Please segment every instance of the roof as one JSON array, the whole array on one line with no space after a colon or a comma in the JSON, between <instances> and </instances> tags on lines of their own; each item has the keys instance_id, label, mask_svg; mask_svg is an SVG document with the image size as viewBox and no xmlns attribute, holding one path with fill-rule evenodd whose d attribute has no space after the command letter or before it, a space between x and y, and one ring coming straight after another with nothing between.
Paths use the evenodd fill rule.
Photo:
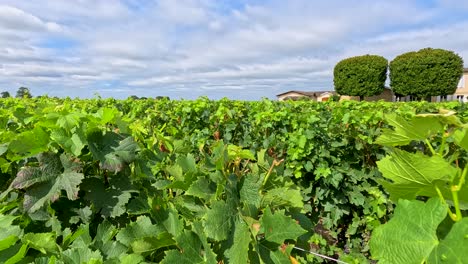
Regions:
<instances>
[{"instance_id":1,"label":"roof","mask_svg":"<svg viewBox=\"0 0 468 264\"><path fill-rule=\"evenodd\" d=\"M285 95L289 93L297 93L302 95L311 97L312 96L318 96L324 93L329 93L334 94L337 92L333 91L300 91L292 90L287 92L286 92L276 95L278 97Z\"/></svg>"},{"instance_id":2,"label":"roof","mask_svg":"<svg viewBox=\"0 0 468 264\"><path fill-rule=\"evenodd\" d=\"M464 73L468 73L468 68L464 68L463 71Z\"/></svg>"}]
</instances>

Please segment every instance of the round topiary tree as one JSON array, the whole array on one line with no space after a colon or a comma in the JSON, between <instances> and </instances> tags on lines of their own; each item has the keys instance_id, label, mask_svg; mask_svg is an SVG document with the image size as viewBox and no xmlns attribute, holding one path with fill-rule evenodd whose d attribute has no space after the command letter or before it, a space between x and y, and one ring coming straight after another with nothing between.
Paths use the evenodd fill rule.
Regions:
<instances>
[{"instance_id":1,"label":"round topiary tree","mask_svg":"<svg viewBox=\"0 0 468 264\"><path fill-rule=\"evenodd\" d=\"M374 96L382 93L385 88L385 83L388 65L388 61L384 57L376 55L364 55L362 56L358 56L345 59L336 64L334 71L334 82L335 90L339 95L359 96L361 100L366 96Z\"/></svg>"},{"instance_id":2,"label":"round topiary tree","mask_svg":"<svg viewBox=\"0 0 468 264\"><path fill-rule=\"evenodd\" d=\"M390 85L394 93L405 96L410 95L421 99L425 99L431 96L446 95L453 94L457 88L457 85L463 73L463 59L458 55L451 51L440 49L425 48L415 52L410 52L399 55L394 60L390 62Z\"/></svg>"}]
</instances>

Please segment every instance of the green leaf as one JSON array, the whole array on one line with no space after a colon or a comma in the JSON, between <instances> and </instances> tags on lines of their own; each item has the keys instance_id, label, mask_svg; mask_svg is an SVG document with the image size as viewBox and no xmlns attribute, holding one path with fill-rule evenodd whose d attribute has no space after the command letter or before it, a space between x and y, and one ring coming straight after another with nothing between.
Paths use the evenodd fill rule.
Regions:
<instances>
[{"instance_id":1,"label":"green leaf","mask_svg":"<svg viewBox=\"0 0 468 264\"><path fill-rule=\"evenodd\" d=\"M75 127L80 126L81 122L81 117L83 116L82 114L74 113L68 113L70 114L65 114L59 115L56 123L59 127L65 129L65 131L72 131Z\"/></svg>"},{"instance_id":2,"label":"green leaf","mask_svg":"<svg viewBox=\"0 0 468 264\"><path fill-rule=\"evenodd\" d=\"M12 264L17 263L24 259L29 248L27 244L17 244L16 247L10 247L5 253L5 251L0 254L0 261L6 260L5 261L1 263L8 264ZM4 259L7 258L9 259Z\"/></svg>"},{"instance_id":3,"label":"green leaf","mask_svg":"<svg viewBox=\"0 0 468 264\"><path fill-rule=\"evenodd\" d=\"M225 256L230 261L227 263L248 263L248 257L249 245L251 241L251 235L249 227L243 222L237 221L235 225L234 237L232 246L225 252Z\"/></svg>"},{"instance_id":4,"label":"green leaf","mask_svg":"<svg viewBox=\"0 0 468 264\"><path fill-rule=\"evenodd\" d=\"M136 264L140 263L144 261L144 257L142 255L138 254L131 254L129 255L125 255L121 256L119 260L120 260L119 263L124 264Z\"/></svg>"},{"instance_id":5,"label":"green leaf","mask_svg":"<svg viewBox=\"0 0 468 264\"><path fill-rule=\"evenodd\" d=\"M199 177L189 188L186 192L187 195L190 195L201 198L208 201L216 192L216 184L211 181L205 177Z\"/></svg>"},{"instance_id":6,"label":"green leaf","mask_svg":"<svg viewBox=\"0 0 468 264\"><path fill-rule=\"evenodd\" d=\"M415 140L421 141L426 139L432 135L440 132L443 130L443 126L437 117L438 116L425 117L421 117L415 116L409 121L399 115L391 114L386 117L386 121L392 126L394 127L394 130L387 129L383 129L383 134L376 139L375 143L387 146L397 146L406 145Z\"/></svg>"},{"instance_id":7,"label":"green leaf","mask_svg":"<svg viewBox=\"0 0 468 264\"><path fill-rule=\"evenodd\" d=\"M464 217L461 221L455 223L452 227L450 231L447 235L437 246L432 252L430 257L428 263L444 263L463 264L468 263L468 260L466 256L466 252L468 252L468 218Z\"/></svg>"},{"instance_id":8,"label":"green leaf","mask_svg":"<svg viewBox=\"0 0 468 264\"><path fill-rule=\"evenodd\" d=\"M17 218L16 216L4 215L0 215L0 251L1 251L10 247L14 245L22 235L23 231L20 226L14 225L12 225L13 221Z\"/></svg>"},{"instance_id":9,"label":"green leaf","mask_svg":"<svg viewBox=\"0 0 468 264\"><path fill-rule=\"evenodd\" d=\"M216 201L212 203L211 209L208 210L204 218L205 220L205 229L207 236L217 241L221 241L227 239L232 227L233 223L233 217L234 213L231 207L223 201Z\"/></svg>"},{"instance_id":10,"label":"green leaf","mask_svg":"<svg viewBox=\"0 0 468 264\"><path fill-rule=\"evenodd\" d=\"M436 233L437 228L447 215L447 206L438 198L432 198L425 203L421 201L412 201L400 199L396 207L394 215L389 222L376 228L373 233L370 242L371 255L382 264L420 264L427 260L431 252L439 243Z\"/></svg>"},{"instance_id":11,"label":"green leaf","mask_svg":"<svg viewBox=\"0 0 468 264\"><path fill-rule=\"evenodd\" d=\"M73 248L63 251L61 255L65 263L73 264L94 263L102 263L102 257L98 250L92 251L91 249L87 248Z\"/></svg>"},{"instance_id":12,"label":"green leaf","mask_svg":"<svg viewBox=\"0 0 468 264\"><path fill-rule=\"evenodd\" d=\"M218 262L216 259L216 255L213 250L212 245L211 247L212 244L208 242L208 239L205 232L204 231L203 224L201 221L197 221L192 223L192 231L197 234L202 243L203 249L204 247L205 263L208 264L217 264Z\"/></svg>"},{"instance_id":13,"label":"green leaf","mask_svg":"<svg viewBox=\"0 0 468 264\"><path fill-rule=\"evenodd\" d=\"M131 247L134 253L138 253L138 254L150 252L155 251L160 248L175 245L175 241L173 239L172 235L166 232L164 232L157 235L158 236L147 237L135 241L131 243Z\"/></svg>"},{"instance_id":14,"label":"green leaf","mask_svg":"<svg viewBox=\"0 0 468 264\"><path fill-rule=\"evenodd\" d=\"M100 124L104 125L113 121L114 121L115 118L119 116L120 113L119 113L117 109L113 108L101 107L95 114L95 115L97 119Z\"/></svg>"},{"instance_id":15,"label":"green leaf","mask_svg":"<svg viewBox=\"0 0 468 264\"><path fill-rule=\"evenodd\" d=\"M294 189L287 187L279 187L281 188L276 188L269 190L265 194L262 198L262 206L267 207L265 206L276 207L286 207L303 208L303 198L299 189Z\"/></svg>"},{"instance_id":16,"label":"green leaf","mask_svg":"<svg viewBox=\"0 0 468 264\"><path fill-rule=\"evenodd\" d=\"M104 136L101 131L94 131L88 134L87 138L90 150L94 158L100 161L100 166L104 169L114 172L120 172L130 163L136 159L139 148L135 141L130 137L125 138L121 135L113 132L107 132Z\"/></svg>"},{"instance_id":17,"label":"green leaf","mask_svg":"<svg viewBox=\"0 0 468 264\"><path fill-rule=\"evenodd\" d=\"M62 148L68 152L72 153L73 155L78 156L80 155L82 150L85 146L86 142L86 137L85 139L84 132L80 129L78 129L76 133L74 133L70 136L71 135L67 134L65 130L61 128L53 129L50 136L52 140L58 143Z\"/></svg>"},{"instance_id":18,"label":"green leaf","mask_svg":"<svg viewBox=\"0 0 468 264\"><path fill-rule=\"evenodd\" d=\"M272 214L271 209L267 207L264 212L260 220L261 230L264 234L266 240L279 244L282 244L285 240L289 239L294 240L303 234L307 233L295 220L288 216L287 217L281 209L274 214Z\"/></svg>"},{"instance_id":19,"label":"green leaf","mask_svg":"<svg viewBox=\"0 0 468 264\"><path fill-rule=\"evenodd\" d=\"M127 246L131 246L133 242L144 238L151 237L157 237L161 232L161 228L156 225L152 225L150 218L146 216L139 216L136 221L129 224L119 232L116 236L117 241Z\"/></svg>"},{"instance_id":20,"label":"green leaf","mask_svg":"<svg viewBox=\"0 0 468 264\"><path fill-rule=\"evenodd\" d=\"M16 160L20 159L24 157L29 157L37 154L44 151L47 151L49 142L49 137L48 133L39 127L35 127L34 129L24 132L18 135L15 139L10 142L9 146L9 150L19 156L12 157L12 160Z\"/></svg>"},{"instance_id":21,"label":"green leaf","mask_svg":"<svg viewBox=\"0 0 468 264\"><path fill-rule=\"evenodd\" d=\"M0 251L4 250L12 246L19 240L18 236L14 235L9 235L11 236L4 237L4 238L0 240ZM15 230L21 230L19 227ZM0 232L4 233L3 232L3 230L0 230ZM0 233L3 237L4 235Z\"/></svg>"},{"instance_id":22,"label":"green leaf","mask_svg":"<svg viewBox=\"0 0 468 264\"><path fill-rule=\"evenodd\" d=\"M259 191L262 185L262 182L257 174L250 173L245 175L242 179L242 185L240 191L240 201L243 203L253 207L257 208L260 206L261 198Z\"/></svg>"},{"instance_id":23,"label":"green leaf","mask_svg":"<svg viewBox=\"0 0 468 264\"><path fill-rule=\"evenodd\" d=\"M435 186L441 182L445 182L450 183L459 171L442 157L437 155L430 157L420 153L409 153L395 148L390 155L377 162L377 166L382 173L384 177L392 181L383 183L390 194L395 201L399 198L404 198L409 199L414 198L419 195L424 195L433 196Z\"/></svg>"},{"instance_id":24,"label":"green leaf","mask_svg":"<svg viewBox=\"0 0 468 264\"><path fill-rule=\"evenodd\" d=\"M162 208L154 209L152 215L154 218L159 224L158 226L161 227L161 223L166 230L168 232L174 236L175 237L177 237L184 229L184 223L183 219L180 218L179 213L174 207L172 204L168 204L167 208Z\"/></svg>"},{"instance_id":25,"label":"green leaf","mask_svg":"<svg viewBox=\"0 0 468 264\"><path fill-rule=\"evenodd\" d=\"M54 233L26 233L22 239L22 242L29 245L30 248L33 248L43 253L44 254L57 252L58 247L55 241L56 240L55 235Z\"/></svg>"},{"instance_id":26,"label":"green leaf","mask_svg":"<svg viewBox=\"0 0 468 264\"><path fill-rule=\"evenodd\" d=\"M70 160L70 157L65 154L60 155L49 153L43 153L37 156L40 163L40 167L26 167L21 170L11 184L12 187L18 189L26 189L26 193L24 199L24 208L30 213L34 213L44 206L49 201L54 201L58 199L63 189L66 193L68 199L73 200L78 199L79 186L84 177L83 173L78 173L79 166Z\"/></svg>"},{"instance_id":27,"label":"green leaf","mask_svg":"<svg viewBox=\"0 0 468 264\"><path fill-rule=\"evenodd\" d=\"M174 250L165 251L166 255L161 263L165 263L170 264L174 263L183 264L191 264L206 263L205 259L202 255L202 243L199 238L193 231L186 230L176 238L177 245L182 251Z\"/></svg>"},{"instance_id":28,"label":"green leaf","mask_svg":"<svg viewBox=\"0 0 468 264\"><path fill-rule=\"evenodd\" d=\"M466 150L468 150L468 128L464 127L463 130L458 130L454 132L454 139L456 144Z\"/></svg>"},{"instance_id":29,"label":"green leaf","mask_svg":"<svg viewBox=\"0 0 468 264\"><path fill-rule=\"evenodd\" d=\"M228 145L227 151L228 149L228 154L229 160L233 161L234 160L238 158L241 159L252 160L256 160L255 156L253 155L251 151L246 149L242 149L242 147L234 145Z\"/></svg>"},{"instance_id":30,"label":"green leaf","mask_svg":"<svg viewBox=\"0 0 468 264\"><path fill-rule=\"evenodd\" d=\"M131 193L135 192L128 176L119 174L109 178L109 186L106 187L102 179L97 177L90 177L84 180L80 187L85 193L85 199L92 202L95 210L100 211L101 214L106 217L118 217L126 212L125 206L131 198Z\"/></svg>"}]
</instances>

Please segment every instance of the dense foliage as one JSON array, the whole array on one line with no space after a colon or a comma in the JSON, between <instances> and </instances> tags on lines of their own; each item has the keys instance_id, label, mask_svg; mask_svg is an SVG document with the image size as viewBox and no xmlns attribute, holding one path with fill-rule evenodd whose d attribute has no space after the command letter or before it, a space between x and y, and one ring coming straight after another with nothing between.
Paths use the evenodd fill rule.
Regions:
<instances>
[{"instance_id":1,"label":"dense foliage","mask_svg":"<svg viewBox=\"0 0 468 264\"><path fill-rule=\"evenodd\" d=\"M439 105L423 103L408 104L341 102L316 103L310 102L247 102L223 100L213 101L203 98L195 101L143 100L84 100L42 98L21 99L9 98L0 100L0 188L0 262L13 263L149 263L153 262L174 263L320 263L324 260L308 252L317 252L350 262L365 263L371 258L368 244L372 230L387 221L393 206L378 182L382 179L375 163L387 153L375 140L388 125L383 114L388 111L408 119L420 112L435 112L440 106L457 111L464 121L465 105L457 103Z\"/></svg>"},{"instance_id":2,"label":"dense foliage","mask_svg":"<svg viewBox=\"0 0 468 264\"><path fill-rule=\"evenodd\" d=\"M341 95L358 96L362 99L366 96L372 96L381 94L384 90L385 86L385 82L387 75L388 62L384 57L376 55L366 55L362 56L358 56L345 59L336 64L334 71L334 84L336 92Z\"/></svg>"},{"instance_id":3,"label":"dense foliage","mask_svg":"<svg viewBox=\"0 0 468 264\"><path fill-rule=\"evenodd\" d=\"M455 116L455 112L445 111L439 114L425 114L414 116L409 121L395 115L388 116L388 121L396 129L386 130L375 142L390 147L390 152L386 157L378 162L378 167L386 179L382 183L390 194L391 199L398 203L393 218L387 223L379 227L373 232L370 244L373 257L383 263L401 264L414 263L466 263L466 252L468 252L468 218L462 216L467 214L468 204L468 185L465 180L468 171L466 151L468 151L468 127ZM420 201L422 198L428 202Z\"/></svg>"},{"instance_id":4,"label":"dense foliage","mask_svg":"<svg viewBox=\"0 0 468 264\"><path fill-rule=\"evenodd\" d=\"M457 87L459 81L463 73L463 61L460 56L451 51L440 49L425 48L418 51L405 53L398 56L390 63L390 84L393 91L396 94L405 96L410 95L423 99L429 96L448 95L454 93Z\"/></svg>"}]
</instances>

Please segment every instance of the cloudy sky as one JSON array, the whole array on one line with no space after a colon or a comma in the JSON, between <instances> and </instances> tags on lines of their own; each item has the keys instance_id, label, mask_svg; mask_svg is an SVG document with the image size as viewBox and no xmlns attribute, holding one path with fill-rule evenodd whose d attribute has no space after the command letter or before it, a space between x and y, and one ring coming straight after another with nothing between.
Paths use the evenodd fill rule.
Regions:
<instances>
[{"instance_id":1,"label":"cloudy sky","mask_svg":"<svg viewBox=\"0 0 468 264\"><path fill-rule=\"evenodd\" d=\"M19 86L29 87L33 95L93 97L97 94L103 97L125 98L131 95L148 97L162 95L178 98L192 99L205 95L214 99L228 97L233 99L256 100L263 97L274 98L276 94L291 90L333 90L333 67L339 60L352 56L377 53L391 60L400 53L428 47L449 49L459 54L468 63L468 1L460 0L358 0L329 0L325 1L305 0L46 0L0 0L0 90L14 94Z\"/></svg>"}]
</instances>

